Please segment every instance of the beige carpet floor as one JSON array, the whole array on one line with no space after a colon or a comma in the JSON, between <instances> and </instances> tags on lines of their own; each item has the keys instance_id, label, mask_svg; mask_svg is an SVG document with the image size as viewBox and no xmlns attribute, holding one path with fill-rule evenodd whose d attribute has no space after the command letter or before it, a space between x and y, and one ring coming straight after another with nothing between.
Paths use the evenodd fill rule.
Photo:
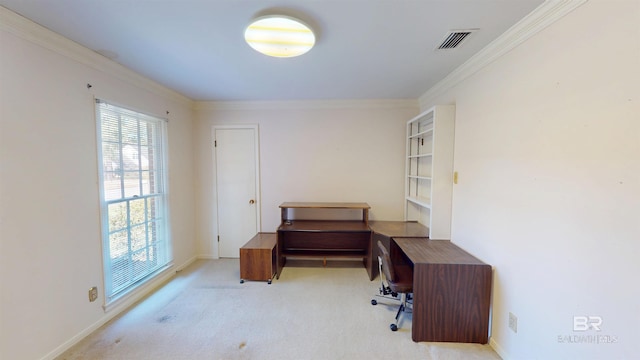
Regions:
<instances>
[{"instance_id":1,"label":"beige carpet floor","mask_svg":"<svg viewBox=\"0 0 640 360\"><path fill-rule=\"evenodd\" d=\"M447 343L416 343L411 340L411 317L406 315L397 332L393 332L388 328L394 317L397 303L380 300L378 306L372 306L370 302L379 288L379 280L369 281L365 269L360 262L330 261L324 268L321 261L289 260L279 279L269 285L265 282L239 282L239 261L235 259L200 260L178 273L174 279L92 334L61 355L57 359L458 359L501 359L488 345Z\"/></svg>"}]
</instances>

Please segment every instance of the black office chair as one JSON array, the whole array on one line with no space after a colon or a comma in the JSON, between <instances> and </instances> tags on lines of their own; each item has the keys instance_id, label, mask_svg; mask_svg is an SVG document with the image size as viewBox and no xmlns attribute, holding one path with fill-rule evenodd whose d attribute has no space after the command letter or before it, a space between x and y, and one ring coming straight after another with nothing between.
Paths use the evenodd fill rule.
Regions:
<instances>
[{"instance_id":1,"label":"black office chair","mask_svg":"<svg viewBox=\"0 0 640 360\"><path fill-rule=\"evenodd\" d=\"M376 295L387 299L400 300L400 306L395 317L395 323L390 325L391 331L397 331L400 314L406 311L407 305L411 305L411 300L413 281L413 269L408 265L394 265L391 261L389 253L381 241L377 241L380 254L378 257L380 271L381 281L380 295ZM373 298L370 303L377 306L377 301ZM401 297L397 298L400 293Z\"/></svg>"}]
</instances>

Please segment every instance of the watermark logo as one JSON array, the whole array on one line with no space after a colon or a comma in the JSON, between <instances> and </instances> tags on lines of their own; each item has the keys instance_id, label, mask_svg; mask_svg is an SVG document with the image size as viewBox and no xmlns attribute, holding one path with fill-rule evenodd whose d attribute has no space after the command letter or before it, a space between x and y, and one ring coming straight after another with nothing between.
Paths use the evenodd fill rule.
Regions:
<instances>
[{"instance_id":1,"label":"watermark logo","mask_svg":"<svg viewBox=\"0 0 640 360\"><path fill-rule=\"evenodd\" d=\"M601 328L602 322L602 317L598 316L573 316L573 331L587 331L592 330L597 331L601 331L600 326Z\"/></svg>"},{"instance_id":2,"label":"watermark logo","mask_svg":"<svg viewBox=\"0 0 640 360\"><path fill-rule=\"evenodd\" d=\"M577 315L573 317L573 334L569 335L558 335L557 339L558 343L577 344L610 344L618 342L618 337L614 335L602 334L603 319L601 316L591 315Z\"/></svg>"}]
</instances>

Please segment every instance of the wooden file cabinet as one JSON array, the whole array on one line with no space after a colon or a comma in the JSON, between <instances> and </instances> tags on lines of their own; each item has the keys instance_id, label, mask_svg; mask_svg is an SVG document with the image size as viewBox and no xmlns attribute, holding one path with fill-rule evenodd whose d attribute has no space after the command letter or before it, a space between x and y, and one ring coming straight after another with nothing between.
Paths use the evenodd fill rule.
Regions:
<instances>
[{"instance_id":1,"label":"wooden file cabinet","mask_svg":"<svg viewBox=\"0 0 640 360\"><path fill-rule=\"evenodd\" d=\"M276 233L258 233L248 242L240 248L240 282L242 283L246 280L266 281L270 284L277 270L277 260L276 248L277 240Z\"/></svg>"}]
</instances>

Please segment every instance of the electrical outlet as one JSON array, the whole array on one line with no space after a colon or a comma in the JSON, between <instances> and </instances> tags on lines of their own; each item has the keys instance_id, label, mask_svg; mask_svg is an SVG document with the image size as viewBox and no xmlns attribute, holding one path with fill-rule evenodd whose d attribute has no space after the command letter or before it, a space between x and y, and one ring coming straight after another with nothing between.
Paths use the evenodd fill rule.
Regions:
<instances>
[{"instance_id":1,"label":"electrical outlet","mask_svg":"<svg viewBox=\"0 0 640 360\"><path fill-rule=\"evenodd\" d=\"M509 328L515 333L517 333L517 318L513 313L509 312Z\"/></svg>"},{"instance_id":2,"label":"electrical outlet","mask_svg":"<svg viewBox=\"0 0 640 360\"><path fill-rule=\"evenodd\" d=\"M98 297L98 288L94 286L95 287L90 288L88 293L89 301L91 302L95 301Z\"/></svg>"}]
</instances>

